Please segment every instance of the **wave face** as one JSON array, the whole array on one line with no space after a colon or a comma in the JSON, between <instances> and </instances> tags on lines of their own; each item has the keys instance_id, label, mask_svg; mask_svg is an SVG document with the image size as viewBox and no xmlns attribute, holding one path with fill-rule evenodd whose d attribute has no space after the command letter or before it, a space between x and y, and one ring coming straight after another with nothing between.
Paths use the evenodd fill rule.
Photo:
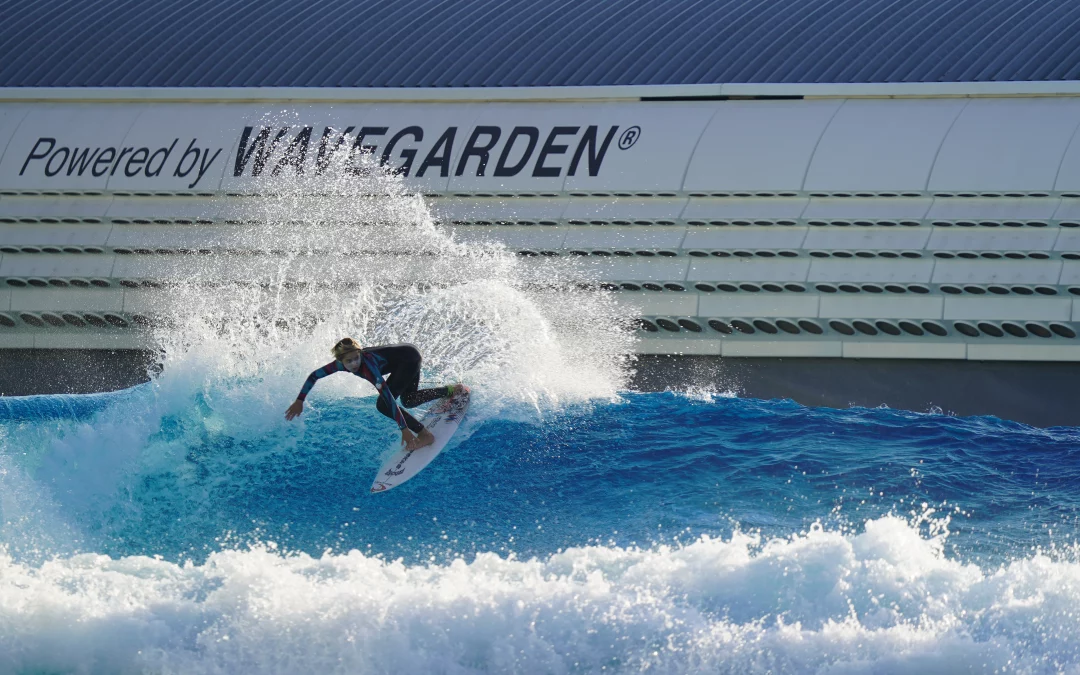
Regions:
<instances>
[{"instance_id":1,"label":"wave face","mask_svg":"<svg viewBox=\"0 0 1080 675\"><path fill-rule=\"evenodd\" d=\"M458 240L438 227L421 201L374 168L366 178L296 185L253 200L229 247L277 251L274 256L211 257L164 300L170 318L157 328L165 370L147 385L111 394L0 399L0 673L595 673L829 673L1080 672L1080 564L1076 550L1080 430L1031 428L992 418L955 418L878 409L828 410L707 392L627 392L632 336L610 296L593 291L588 270L556 262L526 265L496 245ZM299 421L281 417L308 372L328 361L328 347L345 334L369 344L411 341L424 352L426 382L467 381L474 389L473 408L451 446L415 480L384 494L367 494L376 470L395 442L395 427L375 411L371 387L344 374L320 381Z\"/></svg>"},{"instance_id":2,"label":"wave face","mask_svg":"<svg viewBox=\"0 0 1080 675\"><path fill-rule=\"evenodd\" d=\"M623 393L621 400L575 404L539 414L530 406L469 422L462 439L411 482L386 494L366 494L381 456L392 444L394 430L373 410L372 397L316 396L302 426L252 408L234 415L229 388L204 390L162 415L154 384L96 399L98 407L71 405L68 397L25 398L1 425L4 553L0 562L0 672L290 673L313 667L322 672L844 672L1072 672L1080 667L1080 566L1076 557L1077 430L1037 430L990 418L960 419L883 410L808 409L789 402L685 395Z\"/></svg>"}]
</instances>

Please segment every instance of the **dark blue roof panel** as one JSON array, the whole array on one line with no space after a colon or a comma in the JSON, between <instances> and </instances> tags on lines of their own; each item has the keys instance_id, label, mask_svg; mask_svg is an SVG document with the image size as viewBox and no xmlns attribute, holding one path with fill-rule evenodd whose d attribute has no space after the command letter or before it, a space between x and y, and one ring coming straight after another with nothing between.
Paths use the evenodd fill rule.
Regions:
<instances>
[{"instance_id":1,"label":"dark blue roof panel","mask_svg":"<svg viewBox=\"0 0 1080 675\"><path fill-rule=\"evenodd\" d=\"M170 87L481 87L665 84L1055 81L1080 79L1080 3L1075 0L0 0L0 87Z\"/></svg>"}]
</instances>

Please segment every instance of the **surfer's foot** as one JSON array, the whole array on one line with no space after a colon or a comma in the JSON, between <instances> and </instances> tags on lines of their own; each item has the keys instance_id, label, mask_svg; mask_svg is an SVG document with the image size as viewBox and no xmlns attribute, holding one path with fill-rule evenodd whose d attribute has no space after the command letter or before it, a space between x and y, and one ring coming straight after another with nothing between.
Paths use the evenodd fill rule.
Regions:
<instances>
[{"instance_id":1,"label":"surfer's foot","mask_svg":"<svg viewBox=\"0 0 1080 675\"><path fill-rule=\"evenodd\" d=\"M435 437L431 431L425 428L406 443L404 449L410 452L430 445L435 442Z\"/></svg>"}]
</instances>

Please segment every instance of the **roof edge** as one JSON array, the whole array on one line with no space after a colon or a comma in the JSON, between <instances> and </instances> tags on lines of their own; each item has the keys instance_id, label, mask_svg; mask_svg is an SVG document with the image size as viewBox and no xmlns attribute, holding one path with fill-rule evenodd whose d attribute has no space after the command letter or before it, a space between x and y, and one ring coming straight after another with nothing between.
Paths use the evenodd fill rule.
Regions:
<instances>
[{"instance_id":1,"label":"roof edge","mask_svg":"<svg viewBox=\"0 0 1080 675\"><path fill-rule=\"evenodd\" d=\"M670 99L763 98L780 97L833 98L1059 96L1080 96L1080 80L1063 81L986 82L840 83L758 83L580 86L411 88L238 87L0 87L0 102L253 102L257 101L338 102L418 102L571 101Z\"/></svg>"}]
</instances>

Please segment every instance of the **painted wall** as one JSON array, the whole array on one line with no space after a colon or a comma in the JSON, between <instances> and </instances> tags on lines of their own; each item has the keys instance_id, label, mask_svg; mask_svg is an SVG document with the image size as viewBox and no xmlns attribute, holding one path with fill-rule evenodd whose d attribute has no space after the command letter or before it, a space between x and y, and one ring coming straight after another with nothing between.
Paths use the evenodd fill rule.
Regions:
<instances>
[{"instance_id":1,"label":"painted wall","mask_svg":"<svg viewBox=\"0 0 1080 675\"><path fill-rule=\"evenodd\" d=\"M339 105L124 103L0 103L0 191L90 191L176 193L249 192L260 181L299 173L313 179L327 161L349 161L350 154L363 148L402 172L416 189L431 193L719 195L952 194L1080 195L1080 98L853 99L691 102L579 103L343 104Z\"/></svg>"}]
</instances>

